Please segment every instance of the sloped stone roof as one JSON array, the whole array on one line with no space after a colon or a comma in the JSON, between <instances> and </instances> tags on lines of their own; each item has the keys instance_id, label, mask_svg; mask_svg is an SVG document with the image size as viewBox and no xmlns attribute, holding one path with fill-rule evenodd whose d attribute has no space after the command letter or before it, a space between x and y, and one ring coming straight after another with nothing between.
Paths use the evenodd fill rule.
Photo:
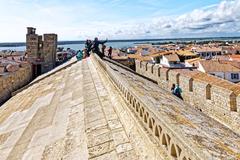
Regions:
<instances>
[{"instance_id":1,"label":"sloped stone roof","mask_svg":"<svg viewBox=\"0 0 240 160\"><path fill-rule=\"evenodd\" d=\"M90 159L94 160L107 159L166 159L165 150L159 147L158 141L154 141L153 137L144 128L137 117L130 111L128 103L121 98L119 91L113 84L111 76L114 76L120 82L138 99L139 99L149 112L150 116L154 115L155 123L164 123L163 131L170 135L172 139L177 139L178 144L186 148L181 148L197 157L206 157L235 159L239 158L239 135L231 130L176 98L166 91L154 84L114 65L109 65L102 68L89 58L88 59L72 64L39 79L5 103L0 109L0 150L1 160L10 159L40 159L44 160L49 159ZM101 71L111 69L111 75Z\"/></svg>"},{"instance_id":2,"label":"sloped stone roof","mask_svg":"<svg viewBox=\"0 0 240 160\"><path fill-rule=\"evenodd\" d=\"M117 113L114 109L114 104L111 100L110 96L106 89L105 85L91 60L87 59L49 75L44 78L42 77L23 91L19 93L4 104L0 109L0 150L1 160L10 159L32 159L36 160L41 159L71 159L69 160L78 159L84 160L87 159L138 159L140 153L131 142ZM145 146L141 144L141 149Z\"/></svg>"}]
</instances>

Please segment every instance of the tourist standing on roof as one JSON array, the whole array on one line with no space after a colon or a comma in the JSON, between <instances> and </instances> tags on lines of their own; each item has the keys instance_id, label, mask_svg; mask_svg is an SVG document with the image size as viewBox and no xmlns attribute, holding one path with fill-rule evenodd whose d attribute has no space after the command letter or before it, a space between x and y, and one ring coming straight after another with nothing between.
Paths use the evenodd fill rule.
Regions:
<instances>
[{"instance_id":1,"label":"tourist standing on roof","mask_svg":"<svg viewBox=\"0 0 240 160\"><path fill-rule=\"evenodd\" d=\"M108 56L111 60L112 58L112 47L110 45L110 48L108 50Z\"/></svg>"},{"instance_id":2,"label":"tourist standing on roof","mask_svg":"<svg viewBox=\"0 0 240 160\"><path fill-rule=\"evenodd\" d=\"M91 50L92 46L92 41L90 40L86 40L85 44L86 52L86 56L89 57L90 55Z\"/></svg>"},{"instance_id":3,"label":"tourist standing on roof","mask_svg":"<svg viewBox=\"0 0 240 160\"><path fill-rule=\"evenodd\" d=\"M103 41L99 41L97 37L96 37L93 42L92 45L92 51L97 54L98 54L100 58L103 58L104 56L104 54L100 51L99 46L100 44L104 45L107 41L108 40Z\"/></svg>"},{"instance_id":4,"label":"tourist standing on roof","mask_svg":"<svg viewBox=\"0 0 240 160\"><path fill-rule=\"evenodd\" d=\"M102 53L104 57L105 55L105 53L106 45L103 44L102 47Z\"/></svg>"}]
</instances>

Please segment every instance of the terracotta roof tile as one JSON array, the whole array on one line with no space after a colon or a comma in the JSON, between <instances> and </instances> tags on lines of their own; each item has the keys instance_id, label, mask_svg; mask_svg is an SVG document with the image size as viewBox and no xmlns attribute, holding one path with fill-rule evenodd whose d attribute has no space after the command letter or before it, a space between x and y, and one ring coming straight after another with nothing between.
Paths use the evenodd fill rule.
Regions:
<instances>
[{"instance_id":1,"label":"terracotta roof tile","mask_svg":"<svg viewBox=\"0 0 240 160\"><path fill-rule=\"evenodd\" d=\"M153 57L158 57L163 55L172 54L171 52L159 51L151 54L145 55L147 56L142 56L138 53L134 54L128 54L128 57L134 59L136 59L142 61L147 61L152 60Z\"/></svg>"},{"instance_id":2,"label":"terracotta roof tile","mask_svg":"<svg viewBox=\"0 0 240 160\"><path fill-rule=\"evenodd\" d=\"M175 54L171 54L165 55L165 58L169 60L167 61L173 62L180 61L180 60L177 54L173 53Z\"/></svg>"},{"instance_id":3,"label":"terracotta roof tile","mask_svg":"<svg viewBox=\"0 0 240 160\"><path fill-rule=\"evenodd\" d=\"M203 60L199 62L203 67L206 72L240 72L240 69L236 67L229 63L225 63L217 60Z\"/></svg>"},{"instance_id":4,"label":"terracotta roof tile","mask_svg":"<svg viewBox=\"0 0 240 160\"><path fill-rule=\"evenodd\" d=\"M176 51L176 55L177 54L181 56L198 56L196 54L189 50L180 50Z\"/></svg>"}]
</instances>

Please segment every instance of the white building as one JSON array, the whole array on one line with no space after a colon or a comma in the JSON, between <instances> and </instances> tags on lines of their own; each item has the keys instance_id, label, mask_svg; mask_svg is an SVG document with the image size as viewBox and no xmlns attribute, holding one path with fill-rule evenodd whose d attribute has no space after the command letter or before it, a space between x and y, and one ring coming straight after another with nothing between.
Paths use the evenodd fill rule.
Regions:
<instances>
[{"instance_id":1,"label":"white building","mask_svg":"<svg viewBox=\"0 0 240 160\"><path fill-rule=\"evenodd\" d=\"M222 50L221 48L213 47L199 47L195 48L196 47L192 48L192 51L199 56L199 57L204 58L206 59L211 58L218 55L222 55Z\"/></svg>"},{"instance_id":2,"label":"white building","mask_svg":"<svg viewBox=\"0 0 240 160\"><path fill-rule=\"evenodd\" d=\"M160 60L160 64L165 67L174 68L180 68L184 67L184 65L180 63L180 60L177 54L174 53L174 54L163 55L161 59Z\"/></svg>"},{"instance_id":3,"label":"white building","mask_svg":"<svg viewBox=\"0 0 240 160\"><path fill-rule=\"evenodd\" d=\"M128 54L135 54L137 51L137 49L135 48L128 48L127 51Z\"/></svg>"}]
</instances>

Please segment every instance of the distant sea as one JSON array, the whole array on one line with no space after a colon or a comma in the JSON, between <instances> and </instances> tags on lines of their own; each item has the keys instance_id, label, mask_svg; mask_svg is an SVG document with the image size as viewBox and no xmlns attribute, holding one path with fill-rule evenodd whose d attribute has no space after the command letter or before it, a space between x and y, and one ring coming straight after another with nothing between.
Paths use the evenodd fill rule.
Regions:
<instances>
[{"instance_id":1,"label":"distant sea","mask_svg":"<svg viewBox=\"0 0 240 160\"><path fill-rule=\"evenodd\" d=\"M107 46L111 46L114 48L120 48L133 47L138 44L153 43L158 43L177 42L187 42L194 41L198 42L203 41L213 41L211 40L220 41L240 41L240 37L213 37L209 38L190 38L170 39L149 39L129 40L108 40L110 41L106 43ZM70 48L76 50L82 50L84 47L84 41L60 41L58 47L64 47L65 49ZM4 50L8 50L25 51L26 49L25 43L0 43L0 51Z\"/></svg>"},{"instance_id":2,"label":"distant sea","mask_svg":"<svg viewBox=\"0 0 240 160\"><path fill-rule=\"evenodd\" d=\"M121 48L134 46L134 42L109 42L105 44L108 46L112 46L114 48ZM82 43L78 43L80 44L70 44L58 45L58 47L64 47L64 49L70 48L74 50L82 50L84 48L84 44ZM9 50L24 51L26 50L26 46L24 45L25 46L20 46L14 47L16 46L4 47L0 47L0 51L5 50Z\"/></svg>"}]
</instances>

